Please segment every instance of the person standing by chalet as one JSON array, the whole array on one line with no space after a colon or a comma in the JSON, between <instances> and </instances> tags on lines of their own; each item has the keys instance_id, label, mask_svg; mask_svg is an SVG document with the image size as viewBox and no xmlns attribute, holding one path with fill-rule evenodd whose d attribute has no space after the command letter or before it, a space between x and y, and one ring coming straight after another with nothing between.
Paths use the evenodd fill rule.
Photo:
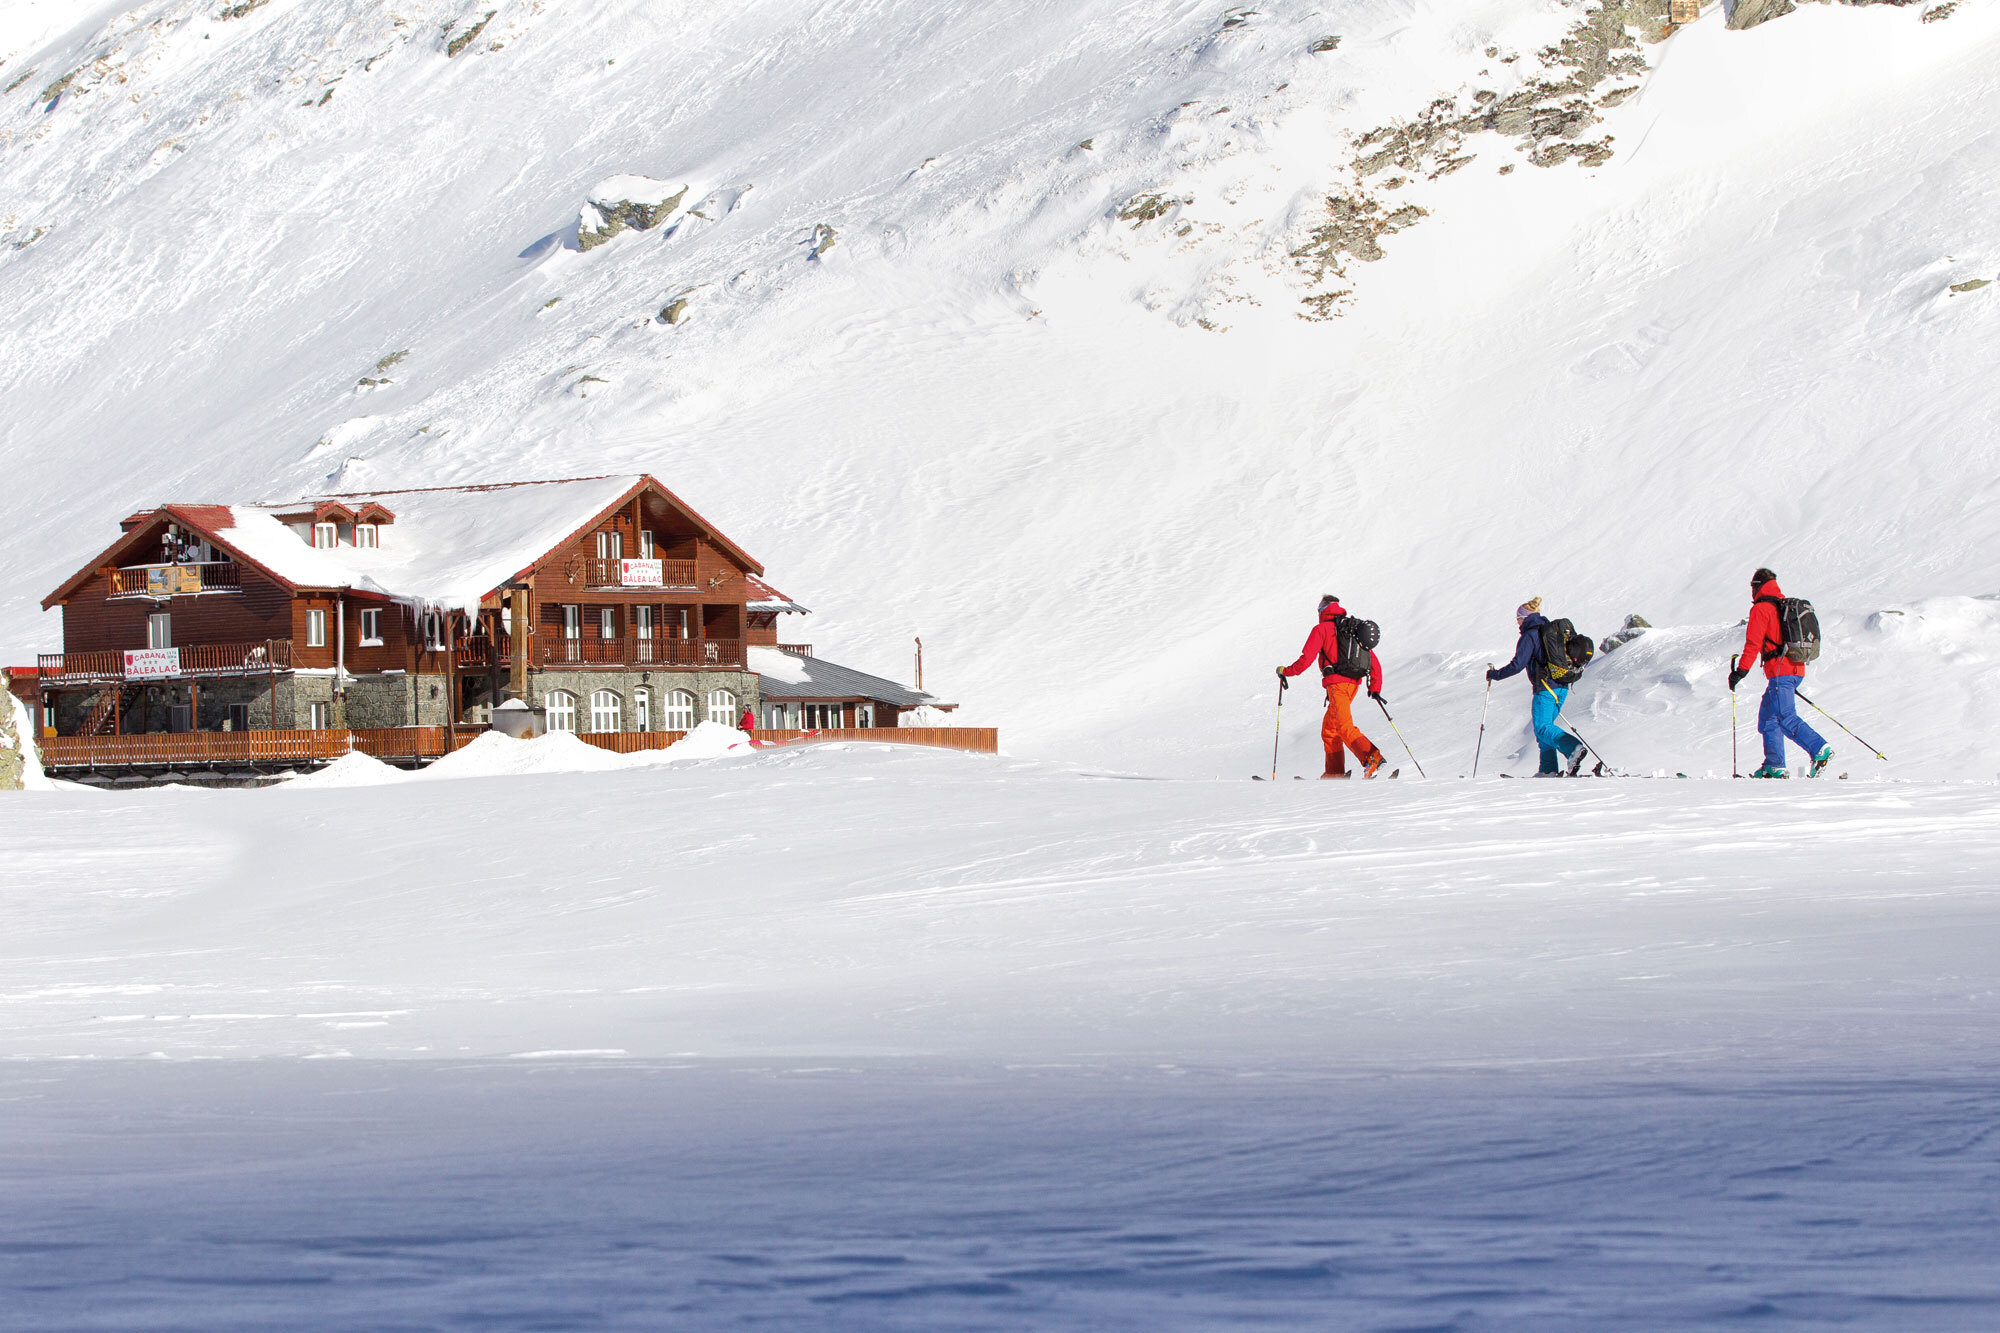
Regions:
<instances>
[{"instance_id":1,"label":"person standing by chalet","mask_svg":"<svg viewBox=\"0 0 2000 1333\"><path fill-rule=\"evenodd\" d=\"M1382 670L1371 643L1373 624L1349 618L1337 597L1328 594L1319 601L1319 621L1307 639L1299 658L1289 666L1276 668L1281 681L1300 674L1317 660L1328 701L1321 732L1325 756L1324 780L1348 778L1345 761L1348 748L1363 765L1363 776L1372 779L1385 762L1382 753L1360 730L1351 717L1352 702L1366 678L1369 697L1381 702Z\"/></svg>"},{"instance_id":2,"label":"person standing by chalet","mask_svg":"<svg viewBox=\"0 0 2000 1333\"><path fill-rule=\"evenodd\" d=\"M1486 680L1493 683L1526 670L1533 692L1531 724L1540 752L1539 776L1576 776L1588 752L1581 742L1558 725L1558 718L1567 698L1569 683L1580 670L1580 663L1572 668L1567 655L1561 667L1552 667L1546 631L1565 622L1552 622L1541 613L1542 600L1538 595L1517 608L1516 618L1519 635L1515 656L1506 667L1487 669ZM1554 678L1564 672L1571 673L1561 680Z\"/></svg>"},{"instance_id":3,"label":"person standing by chalet","mask_svg":"<svg viewBox=\"0 0 2000 1333\"><path fill-rule=\"evenodd\" d=\"M1833 756L1833 748L1796 713L1796 694L1805 674L1805 664L1791 655L1781 611L1788 600L1770 569L1758 568L1751 577L1752 608L1749 615L1743 652L1728 681L1732 693L1749 672L1752 662L1761 657L1767 683L1759 708L1758 725L1765 747L1764 765L1750 775L1756 778L1786 778L1784 740L1789 737L1812 757L1810 776L1817 777ZM1816 616L1810 633L1816 646L1818 632Z\"/></svg>"},{"instance_id":4,"label":"person standing by chalet","mask_svg":"<svg viewBox=\"0 0 2000 1333\"><path fill-rule=\"evenodd\" d=\"M743 709L739 722L738 729L747 736L754 736L755 724L755 717L752 708L746 704Z\"/></svg>"}]
</instances>

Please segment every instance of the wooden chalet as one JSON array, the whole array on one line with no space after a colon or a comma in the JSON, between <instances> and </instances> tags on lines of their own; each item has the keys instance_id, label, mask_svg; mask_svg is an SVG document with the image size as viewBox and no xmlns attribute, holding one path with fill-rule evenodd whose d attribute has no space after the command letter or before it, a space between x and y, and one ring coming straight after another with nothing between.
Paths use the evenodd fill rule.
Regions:
<instances>
[{"instance_id":1,"label":"wooden chalet","mask_svg":"<svg viewBox=\"0 0 2000 1333\"><path fill-rule=\"evenodd\" d=\"M213 752L221 762L315 763L355 745L390 758L443 752L489 722L495 705L512 697L528 703L548 730L635 737L609 748L645 748L705 721L839 719L843 727L890 728L929 698L860 672L838 682L876 694L805 699L797 694L800 654L779 649L777 616L804 609L765 584L760 563L652 477L633 475L319 496L273 505L166 504L125 518L120 536L42 601L63 611L63 652L43 655L31 677L41 706L44 761L53 769L107 764L115 754L174 754L184 767ZM189 737L187 741L107 745L104 738ZM756 657L779 686L769 711Z\"/></svg>"}]
</instances>

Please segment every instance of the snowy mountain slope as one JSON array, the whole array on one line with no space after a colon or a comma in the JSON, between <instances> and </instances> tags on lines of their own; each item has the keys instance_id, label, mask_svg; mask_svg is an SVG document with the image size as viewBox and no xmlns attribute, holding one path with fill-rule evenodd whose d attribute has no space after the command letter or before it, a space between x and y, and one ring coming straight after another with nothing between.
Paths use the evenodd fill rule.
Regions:
<instances>
[{"instance_id":1,"label":"snowy mountain slope","mask_svg":"<svg viewBox=\"0 0 2000 1333\"><path fill-rule=\"evenodd\" d=\"M1399 723L1421 752L1477 725L1476 665L1505 651L1512 605L1534 592L1600 634L1634 610L1660 624L1716 625L1742 613L1744 573L1762 562L1851 625L1890 605L1994 592L1994 381L2000 288L1949 290L2000 273L1995 214L2000 6L1968 1L1933 23L1914 9L1815 7L1737 34L1714 11L1582 94L1596 118L1567 140L1469 131L1445 175L1423 113L1454 123L1575 71L1539 54L1592 22L1584 5L1391 3L1241 7L1145 0L1007 5L378 4L276 0L229 19L220 5L164 0L53 23L48 5L11 10L0 39L0 298L8 312L0 449L9 477L0 637L17 656L58 637L34 604L124 512L157 498L260 499L304 490L649 469L689 496L810 605L823 652L894 673L921 632L940 686L1022 751L1235 773L1269 729L1269 665L1290 657L1323 590L1384 623ZM1986 775L1986 735L1967 733L2000 646L1990 619L1967 611L1961 657L1905 654L1916 688L1841 702L1907 745L1907 773ZM1662 661L1650 682L1608 674L1592 721L1669 767L1711 754L1726 697L1690 699L1665 742L1647 720L1690 667ZM597 183L625 173L688 189L670 221L577 249L577 217ZM1382 143L1431 145L1418 164L1355 175ZM1608 137L1609 158L1537 167L1529 155Z\"/></svg>"}]
</instances>

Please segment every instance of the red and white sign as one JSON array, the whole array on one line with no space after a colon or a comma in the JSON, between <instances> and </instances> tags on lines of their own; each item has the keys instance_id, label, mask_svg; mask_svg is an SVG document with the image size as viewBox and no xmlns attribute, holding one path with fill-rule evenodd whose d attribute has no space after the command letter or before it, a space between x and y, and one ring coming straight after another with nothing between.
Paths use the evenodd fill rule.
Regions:
<instances>
[{"instance_id":1,"label":"red and white sign","mask_svg":"<svg viewBox=\"0 0 2000 1333\"><path fill-rule=\"evenodd\" d=\"M124 672L127 679L157 679L181 676L180 651L176 648L128 651L124 653Z\"/></svg>"},{"instance_id":2,"label":"red and white sign","mask_svg":"<svg viewBox=\"0 0 2000 1333\"><path fill-rule=\"evenodd\" d=\"M622 586L635 587L660 587L664 585L662 559L620 559L620 581Z\"/></svg>"}]
</instances>

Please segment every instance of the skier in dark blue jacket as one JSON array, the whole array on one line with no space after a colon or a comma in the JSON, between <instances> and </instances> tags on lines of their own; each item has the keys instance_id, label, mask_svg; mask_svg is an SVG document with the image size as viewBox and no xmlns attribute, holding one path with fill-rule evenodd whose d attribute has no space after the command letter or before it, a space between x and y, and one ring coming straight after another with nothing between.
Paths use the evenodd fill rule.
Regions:
<instances>
[{"instance_id":1,"label":"skier in dark blue jacket","mask_svg":"<svg viewBox=\"0 0 2000 1333\"><path fill-rule=\"evenodd\" d=\"M1551 622L1540 613L1541 597L1535 597L1517 608L1517 624L1520 634L1515 655L1507 667L1486 670L1489 683L1526 671L1534 691L1531 717L1534 734L1540 748L1540 776L1576 775L1588 752L1578 739L1560 728L1556 722L1567 697L1568 687L1555 685L1548 678L1541 629ZM1559 766L1559 754L1567 766Z\"/></svg>"}]
</instances>

